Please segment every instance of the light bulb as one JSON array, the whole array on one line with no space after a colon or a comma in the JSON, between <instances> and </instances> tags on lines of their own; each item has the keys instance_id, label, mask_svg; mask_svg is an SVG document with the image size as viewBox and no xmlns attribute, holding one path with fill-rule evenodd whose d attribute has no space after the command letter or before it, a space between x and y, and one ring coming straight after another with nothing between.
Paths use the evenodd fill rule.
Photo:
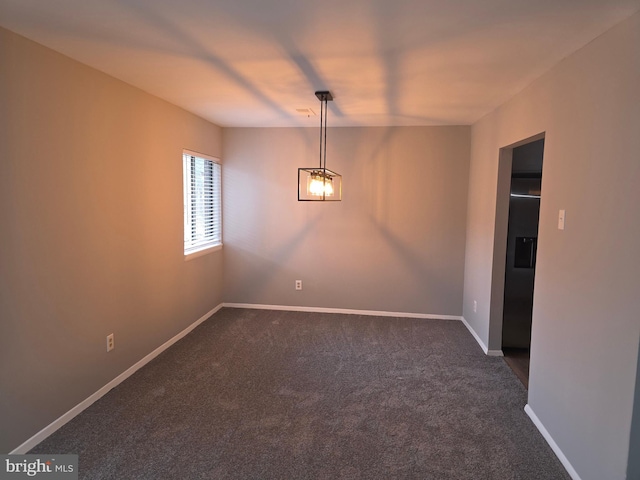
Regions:
<instances>
[{"instance_id":1,"label":"light bulb","mask_svg":"<svg viewBox=\"0 0 640 480\"><path fill-rule=\"evenodd\" d=\"M321 172L317 172L310 175L308 182L308 194L315 196L333 196L334 192L332 182L332 178L328 175Z\"/></svg>"},{"instance_id":2,"label":"light bulb","mask_svg":"<svg viewBox=\"0 0 640 480\"><path fill-rule=\"evenodd\" d=\"M324 188L323 181L321 178L315 177L311 177L309 184L308 191L310 195L318 196L322 196Z\"/></svg>"},{"instance_id":3,"label":"light bulb","mask_svg":"<svg viewBox=\"0 0 640 480\"><path fill-rule=\"evenodd\" d=\"M328 177L325 181L324 186L324 192L326 196L333 196L334 192L333 188L332 179Z\"/></svg>"}]
</instances>

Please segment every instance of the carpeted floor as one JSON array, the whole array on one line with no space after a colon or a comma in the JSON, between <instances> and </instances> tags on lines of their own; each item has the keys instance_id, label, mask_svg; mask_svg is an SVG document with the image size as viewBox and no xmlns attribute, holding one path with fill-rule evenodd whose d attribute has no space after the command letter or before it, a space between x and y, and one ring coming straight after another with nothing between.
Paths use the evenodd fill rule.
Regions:
<instances>
[{"instance_id":1,"label":"carpeted floor","mask_svg":"<svg viewBox=\"0 0 640 480\"><path fill-rule=\"evenodd\" d=\"M106 479L300 479L545 480L570 478L523 410L527 398L524 387L501 358L486 357L461 322L449 321L234 309L224 309L33 449L30 453L79 453L80 479Z\"/></svg>"}]
</instances>

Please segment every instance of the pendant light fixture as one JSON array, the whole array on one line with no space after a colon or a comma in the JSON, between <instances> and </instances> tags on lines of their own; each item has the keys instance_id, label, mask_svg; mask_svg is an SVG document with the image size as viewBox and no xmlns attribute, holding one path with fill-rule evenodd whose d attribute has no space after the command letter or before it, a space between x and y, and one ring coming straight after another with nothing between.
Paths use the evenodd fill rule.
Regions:
<instances>
[{"instance_id":1,"label":"pendant light fixture","mask_svg":"<svg viewBox=\"0 0 640 480\"><path fill-rule=\"evenodd\" d=\"M320 158L318 167L298 168L298 201L340 201L342 190L342 177L341 175L326 168L327 106L327 102L333 100L331 93L327 91L318 91L314 93L321 103L320 116Z\"/></svg>"}]
</instances>

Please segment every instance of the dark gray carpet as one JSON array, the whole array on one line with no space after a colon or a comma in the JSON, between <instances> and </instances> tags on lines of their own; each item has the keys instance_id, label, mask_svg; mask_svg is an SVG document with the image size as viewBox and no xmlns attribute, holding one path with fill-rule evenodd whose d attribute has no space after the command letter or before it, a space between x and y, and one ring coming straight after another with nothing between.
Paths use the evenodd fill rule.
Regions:
<instances>
[{"instance_id":1,"label":"dark gray carpet","mask_svg":"<svg viewBox=\"0 0 640 480\"><path fill-rule=\"evenodd\" d=\"M223 309L162 355L125 381L29 453L79 453L80 479L389 479L477 480L488 479L570 479L525 412L526 390L501 358L486 357L461 322L233 309Z\"/></svg>"}]
</instances>

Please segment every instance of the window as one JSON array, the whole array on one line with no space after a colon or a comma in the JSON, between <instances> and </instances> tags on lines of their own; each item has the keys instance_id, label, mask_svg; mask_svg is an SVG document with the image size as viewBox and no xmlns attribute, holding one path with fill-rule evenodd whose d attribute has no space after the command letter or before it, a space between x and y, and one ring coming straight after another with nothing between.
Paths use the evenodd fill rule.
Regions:
<instances>
[{"instance_id":1,"label":"window","mask_svg":"<svg viewBox=\"0 0 640 480\"><path fill-rule=\"evenodd\" d=\"M221 218L221 166L216 159L205 155L185 150L183 156L184 206L184 252L185 256L189 255L222 245Z\"/></svg>"}]
</instances>

